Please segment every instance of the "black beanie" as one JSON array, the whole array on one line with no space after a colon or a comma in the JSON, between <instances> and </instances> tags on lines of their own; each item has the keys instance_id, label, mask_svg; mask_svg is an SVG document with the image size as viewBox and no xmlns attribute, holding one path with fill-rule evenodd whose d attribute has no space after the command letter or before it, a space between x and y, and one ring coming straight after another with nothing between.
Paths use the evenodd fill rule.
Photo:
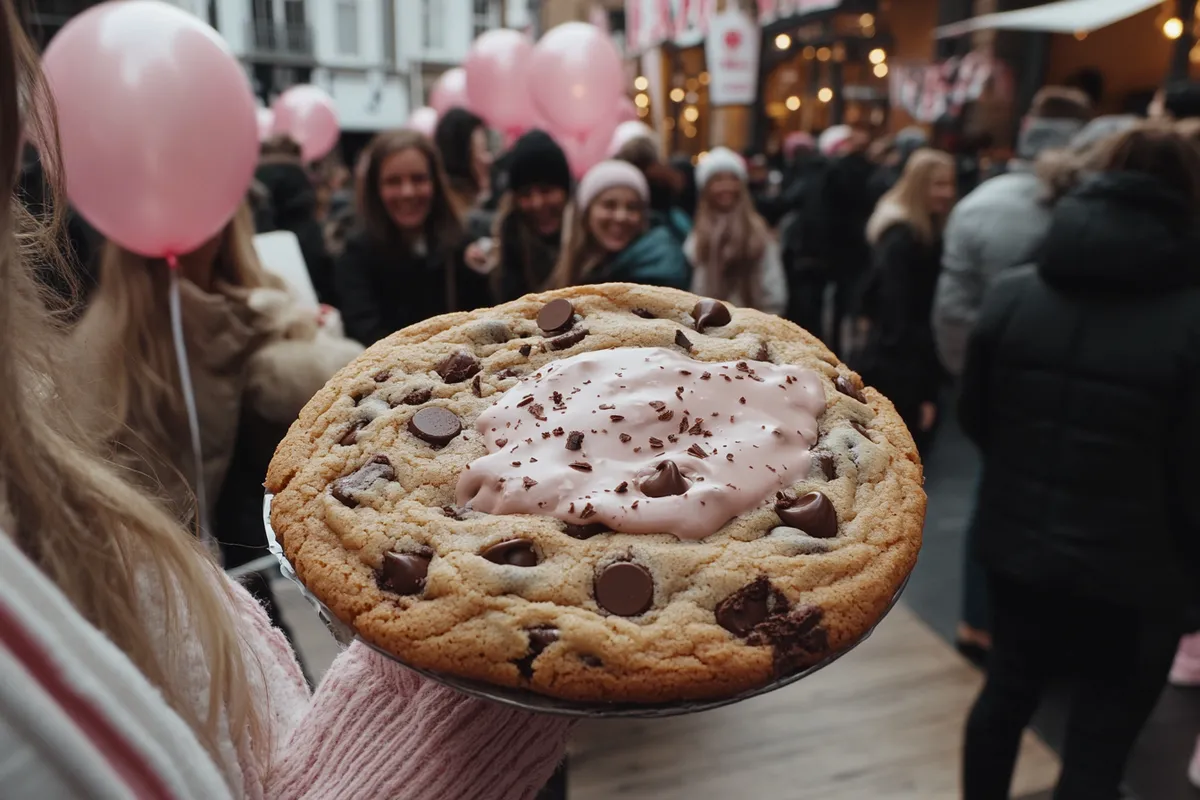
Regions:
<instances>
[{"instance_id":1,"label":"black beanie","mask_svg":"<svg viewBox=\"0 0 1200 800\"><path fill-rule=\"evenodd\" d=\"M513 192L538 184L557 187L569 192L571 183L570 169L564 152L548 133L536 129L528 132L519 138L508 155L508 189Z\"/></svg>"}]
</instances>

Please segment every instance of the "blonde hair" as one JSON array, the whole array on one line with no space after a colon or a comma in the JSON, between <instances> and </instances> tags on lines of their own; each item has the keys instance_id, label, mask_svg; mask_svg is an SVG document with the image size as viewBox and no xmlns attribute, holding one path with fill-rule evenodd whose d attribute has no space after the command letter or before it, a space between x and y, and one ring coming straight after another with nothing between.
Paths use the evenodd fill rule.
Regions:
<instances>
[{"instance_id":1,"label":"blonde hair","mask_svg":"<svg viewBox=\"0 0 1200 800\"><path fill-rule=\"evenodd\" d=\"M567 220L563 236L562 249L558 260L547 282L547 289L563 288L590 282L592 276L604 263L610 255L593 234L588 223L588 216L602 192L586 207L581 209L575 201L569 205L565 215ZM648 209L643 208L643 231L648 225Z\"/></svg>"},{"instance_id":2,"label":"blonde hair","mask_svg":"<svg viewBox=\"0 0 1200 800\"><path fill-rule=\"evenodd\" d=\"M725 213L714 209L709 198L711 180L700 195L694 229L696 266L708 272L708 292L712 297L728 301L736 290L742 303L754 307L758 305L761 291L759 266L767 247L770 235L766 223L756 211L744 181L739 183L739 195L735 206Z\"/></svg>"},{"instance_id":3,"label":"blonde hair","mask_svg":"<svg viewBox=\"0 0 1200 800\"><path fill-rule=\"evenodd\" d=\"M247 687L247 667L232 613L233 598L218 567L164 510L129 486L94 451L89 432L82 429L64 391L64 332L54 325L28 266L36 259L59 259L43 250L52 239L11 198L23 125L28 124L53 181L61 180L53 107L40 73L35 52L22 30L10 0L0 0L0 178L11 202L0 204L0 383L0 424L14 435L0 437L0 496L4 497L4 529L30 559L57 585L78 612L120 648L188 725L219 764L221 728L226 724L236 745L247 742L262 754L269 745ZM210 681L205 714L194 709L186 668L175 661L178 653L160 650L144 612L150 600L157 604L171 633L196 642L205 659Z\"/></svg>"},{"instance_id":4,"label":"blonde hair","mask_svg":"<svg viewBox=\"0 0 1200 800\"><path fill-rule=\"evenodd\" d=\"M867 225L867 238L870 243L875 244L887 229L896 224L907 224L913 229L920 240L927 243L933 242L945 220L935 218L930 208L929 195L935 172L940 169L947 169L954 173L955 164L952 156L945 152L923 147L913 153L896 185L881 198Z\"/></svg>"},{"instance_id":5,"label":"blonde hair","mask_svg":"<svg viewBox=\"0 0 1200 800\"><path fill-rule=\"evenodd\" d=\"M168 268L163 261L138 255L112 242L105 243L100 263L99 280L83 323L97 335L86 342L88 352L76 355L101 367L108 413L99 421L101 438L113 443L131 434L138 442L136 457L118 448L111 457L139 468L143 460L152 464L151 485L191 471L190 451L177 445L187 439L188 429L177 361L173 348L168 309ZM281 283L262 268L253 244L254 227L250 207L244 202L221 234L214 276L228 285L245 288L280 287ZM175 509L186 517L186 508ZM90 392L96 387L83 387Z\"/></svg>"}]
</instances>

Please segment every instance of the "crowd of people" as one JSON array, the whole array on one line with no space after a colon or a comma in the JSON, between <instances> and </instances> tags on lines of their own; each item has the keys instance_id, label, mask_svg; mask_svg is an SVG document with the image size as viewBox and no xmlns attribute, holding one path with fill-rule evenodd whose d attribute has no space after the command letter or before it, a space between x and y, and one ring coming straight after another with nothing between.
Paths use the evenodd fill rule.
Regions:
<instances>
[{"instance_id":1,"label":"crowd of people","mask_svg":"<svg viewBox=\"0 0 1200 800\"><path fill-rule=\"evenodd\" d=\"M496 158L484 120L461 108L443 114L433 138L408 129L379 133L349 169L334 161L306 166L296 143L280 136L263 142L255 184L227 228L180 260L184 324L204 459L194 465L162 265L98 238L53 193L52 151L21 159L25 127L45 122L29 106L47 99L10 0L0 1L0 176L25 200L0 214L1 418L10 424L0 454L2 600L27 616L0 615L0 641L28 640L26 671L49 652L86 689L87 703L127 707L104 734L127 743L122 763L94 769L98 743L50 727L0 730L11 757L0 775L51 797L84 775L97 795L136 774L179 795L265 797L319 784L326 796L534 796L561 760L568 724L472 700L408 674L357 644L340 656L312 697L265 580L248 585L257 604L218 572L183 526L208 519L228 569L262 554L261 479L276 444L309 397L364 347L435 314L484 307L550 288L614 281L674 287L786 317L815 333L893 402L926 456L943 414L954 410L983 457L959 647L986 660L988 679L967 723L963 784L966 800L1007 797L1020 737L1049 681L1065 677L1075 689L1058 798L1116 799L1126 759L1166 680L1200 685L1200 639L1181 636L1196 628L1200 519L1188 491L1200 477L1190 446L1200 446L1200 273L1188 265L1200 240L1200 97L1191 86L1170 87L1153 107L1155 118L1094 117L1087 95L1051 86L1033 99L1013 160L959 201L963 164L914 128L877 140L849 125L787 138L780 178L768 187L755 160L718 146L697 163L664 159L651 137L633 138L575 181L565 152L547 132L529 130ZM302 312L255 254L255 232L294 232L323 312ZM380 760L379 740L430 753L439 757ZM35 715L74 701L43 683ZM36 235L57 212L67 216L69 241ZM0 681L0 697L25 690Z\"/></svg>"}]
</instances>

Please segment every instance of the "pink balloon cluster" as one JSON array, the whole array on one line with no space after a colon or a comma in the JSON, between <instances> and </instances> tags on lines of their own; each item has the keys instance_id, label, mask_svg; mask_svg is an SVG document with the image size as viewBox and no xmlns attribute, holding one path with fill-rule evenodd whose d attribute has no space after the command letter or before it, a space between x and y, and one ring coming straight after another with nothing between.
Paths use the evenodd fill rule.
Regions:
<instances>
[{"instance_id":1,"label":"pink balloon cluster","mask_svg":"<svg viewBox=\"0 0 1200 800\"><path fill-rule=\"evenodd\" d=\"M272 105L274 133L288 136L300 145L302 158L309 162L321 159L334 149L340 136L340 129L334 101L325 91L314 85L305 84L291 87L278 96Z\"/></svg>"},{"instance_id":2,"label":"pink balloon cluster","mask_svg":"<svg viewBox=\"0 0 1200 800\"><path fill-rule=\"evenodd\" d=\"M549 31L535 45L527 35L513 30L490 30L476 39L462 68L446 72L432 91L431 104L439 115L457 104L478 114L510 142L528 130L539 127L551 134L562 146L577 177L606 157L617 124L638 118L636 110L624 92L624 77L621 59L609 36L593 25L571 21Z\"/></svg>"}]
</instances>

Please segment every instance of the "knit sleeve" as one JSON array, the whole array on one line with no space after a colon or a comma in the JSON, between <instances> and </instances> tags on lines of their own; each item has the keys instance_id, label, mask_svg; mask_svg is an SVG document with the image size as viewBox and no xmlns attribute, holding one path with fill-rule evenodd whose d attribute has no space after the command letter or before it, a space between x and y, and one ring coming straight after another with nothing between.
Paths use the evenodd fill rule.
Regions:
<instances>
[{"instance_id":1,"label":"knit sleeve","mask_svg":"<svg viewBox=\"0 0 1200 800\"><path fill-rule=\"evenodd\" d=\"M548 780L563 755L571 722L563 718L532 714L467 696L423 678L356 642L334 662L302 718L273 764L266 794L270 798L347 798L402 797L412 800L455 798L459 800L529 800Z\"/></svg>"}]
</instances>

